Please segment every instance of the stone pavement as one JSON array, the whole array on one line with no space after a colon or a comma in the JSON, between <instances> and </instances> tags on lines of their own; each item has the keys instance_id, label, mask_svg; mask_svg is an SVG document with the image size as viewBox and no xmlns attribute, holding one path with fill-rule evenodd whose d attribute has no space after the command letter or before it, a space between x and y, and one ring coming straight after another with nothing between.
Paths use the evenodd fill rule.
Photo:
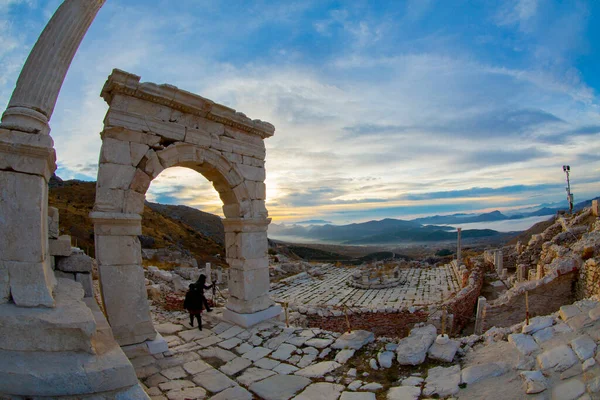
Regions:
<instances>
[{"instance_id":1,"label":"stone pavement","mask_svg":"<svg viewBox=\"0 0 600 400\"><path fill-rule=\"evenodd\" d=\"M349 307L386 307L401 308L439 303L444 301L461 289L450 266L446 265L442 267L401 269L399 279L407 282L399 286L385 289L372 289L368 290L351 287L346 284L356 269L329 265L321 267L322 275L318 276L311 276L307 274L300 274L297 279L292 279L272 285L270 294L273 299L279 302L288 302L297 306L338 306L344 304Z\"/></svg>"},{"instance_id":2,"label":"stone pavement","mask_svg":"<svg viewBox=\"0 0 600 400\"><path fill-rule=\"evenodd\" d=\"M154 312L156 327L169 344L169 352L151 355L129 348L128 354L145 389L152 399L184 400L193 399L239 400L256 398L265 399L327 399L354 400L382 398L390 399L444 398L451 396L462 399L491 398L501 392L508 398L523 398L538 392L536 399L600 399L600 301L587 299L564 307L554 315L533 318L528 326L521 323L509 328L494 328L482 335L450 339L437 336L433 325L417 326L405 339L375 338L371 332L359 331L343 335L318 329L287 327L281 322L271 320L246 329L221 321L220 308L205 316L204 331L190 327L187 314L180 312Z\"/></svg>"}]
</instances>

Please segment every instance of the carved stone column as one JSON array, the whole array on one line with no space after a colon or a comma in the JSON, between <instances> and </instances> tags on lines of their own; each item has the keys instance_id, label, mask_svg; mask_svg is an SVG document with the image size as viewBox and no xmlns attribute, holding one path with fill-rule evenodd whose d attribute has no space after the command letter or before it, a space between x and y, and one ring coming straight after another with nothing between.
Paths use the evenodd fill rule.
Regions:
<instances>
[{"instance_id":1,"label":"carved stone column","mask_svg":"<svg viewBox=\"0 0 600 400\"><path fill-rule=\"evenodd\" d=\"M154 340L156 336L149 310L143 269L141 265L141 248L138 238L141 233L141 216L137 214L97 212L91 212L90 216L94 223L96 250L102 297L107 317L112 329L116 341L122 346L144 342L146 340Z\"/></svg>"},{"instance_id":2,"label":"carved stone column","mask_svg":"<svg viewBox=\"0 0 600 400\"><path fill-rule=\"evenodd\" d=\"M6 129L20 130L24 132L48 134L50 129L48 123L54 109L58 95L71 62L85 34L105 0L65 0L57 10L45 28L32 50L21 72L7 109L2 116L2 127Z\"/></svg>"},{"instance_id":3,"label":"carved stone column","mask_svg":"<svg viewBox=\"0 0 600 400\"><path fill-rule=\"evenodd\" d=\"M247 327L264 320L278 316L281 312L281 306L275 304L269 297L270 282L269 277L267 227L271 219L241 219L227 218L223 221L226 238L227 260L230 266L229 291L230 296L226 305L226 309L223 314L223 318L242 326Z\"/></svg>"}]
</instances>

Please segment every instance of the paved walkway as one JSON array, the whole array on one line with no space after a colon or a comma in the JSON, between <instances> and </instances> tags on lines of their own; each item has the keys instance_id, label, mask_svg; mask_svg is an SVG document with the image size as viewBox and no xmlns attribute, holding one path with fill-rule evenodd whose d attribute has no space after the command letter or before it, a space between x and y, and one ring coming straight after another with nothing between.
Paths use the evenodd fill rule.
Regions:
<instances>
[{"instance_id":1,"label":"paved walkway","mask_svg":"<svg viewBox=\"0 0 600 400\"><path fill-rule=\"evenodd\" d=\"M382 289L360 289L348 286L346 282L355 270L342 267L328 266L320 269L324 274L320 276L305 275L292 281L281 282L272 286L270 294L273 299L280 302L289 302L296 305L324 306L345 304L349 307L393 307L397 308L433 304L445 301L454 293L461 289L450 267L448 266L429 268L414 268L401 270L400 279L407 282L397 287Z\"/></svg>"}]
</instances>

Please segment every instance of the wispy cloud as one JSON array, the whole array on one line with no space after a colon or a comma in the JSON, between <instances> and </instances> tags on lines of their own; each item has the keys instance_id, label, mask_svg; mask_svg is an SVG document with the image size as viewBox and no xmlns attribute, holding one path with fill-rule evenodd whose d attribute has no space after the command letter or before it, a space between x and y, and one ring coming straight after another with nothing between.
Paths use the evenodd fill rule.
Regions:
<instances>
[{"instance_id":1,"label":"wispy cloud","mask_svg":"<svg viewBox=\"0 0 600 400\"><path fill-rule=\"evenodd\" d=\"M465 7L455 19L447 20L454 6L447 2L416 1L398 2L254 2L170 1L112 0L105 4L84 40L67 76L51 125L59 160L59 175L95 180L103 118L108 106L98 96L105 79L115 67L141 75L144 81L173 84L276 125L276 134L267 140L267 205L274 220L326 219L334 222L413 214L464 211L532 204L538 200L553 201L564 198L561 165L572 164L574 189L579 197L594 192L593 180L600 170L596 136L600 133L599 82L582 66L576 55L593 53L595 42L585 29L598 23L591 2L520 1ZM4 1L0 7L0 102L7 103L19 69L48 17L43 13L52 3ZM191 205L210 212L221 213L221 201L209 182L190 169L165 170L151 185L148 199Z\"/></svg>"}]
</instances>

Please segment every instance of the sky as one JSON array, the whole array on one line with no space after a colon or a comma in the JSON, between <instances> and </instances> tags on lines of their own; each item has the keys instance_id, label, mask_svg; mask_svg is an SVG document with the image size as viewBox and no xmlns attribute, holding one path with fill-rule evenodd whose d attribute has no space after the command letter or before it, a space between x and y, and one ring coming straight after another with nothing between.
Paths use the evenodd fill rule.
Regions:
<instances>
[{"instance_id":1,"label":"sky","mask_svg":"<svg viewBox=\"0 0 600 400\"><path fill-rule=\"evenodd\" d=\"M58 159L58 175L64 179L96 180L103 117L108 107L98 94L114 67L142 76L142 81L172 84L275 125L275 135L266 140L267 207L274 223L323 220L340 224L386 218L401 218L462 212L508 211L566 199L563 164L571 165L571 184L576 202L600 195L600 2L535 0L438 1L430 0L354 1L107 0L80 46L65 81L50 123ZM61 1L57 0L0 0L0 107L5 109L21 68L34 42ZM204 177L191 170L173 168L165 170L152 184L146 199L163 203L182 204L222 215L220 198Z\"/></svg>"}]
</instances>

